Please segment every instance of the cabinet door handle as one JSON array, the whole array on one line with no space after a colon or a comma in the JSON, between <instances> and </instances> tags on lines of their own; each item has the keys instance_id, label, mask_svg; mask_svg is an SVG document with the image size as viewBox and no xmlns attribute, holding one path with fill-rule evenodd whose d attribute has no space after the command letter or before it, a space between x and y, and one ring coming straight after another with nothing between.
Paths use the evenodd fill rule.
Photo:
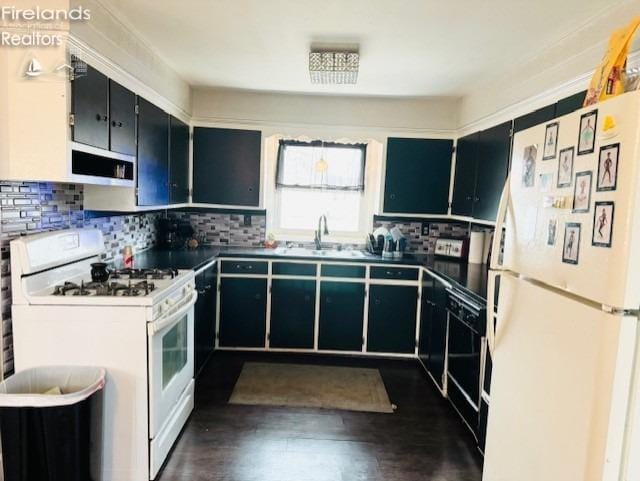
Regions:
<instances>
[{"instance_id":1,"label":"cabinet door handle","mask_svg":"<svg viewBox=\"0 0 640 481\"><path fill-rule=\"evenodd\" d=\"M332 302L332 298L331 297L327 297L326 299L326 303L329 304L333 303Z\"/></svg>"},{"instance_id":2,"label":"cabinet door handle","mask_svg":"<svg viewBox=\"0 0 640 481\"><path fill-rule=\"evenodd\" d=\"M116 127L117 125L117 123L114 119L111 123L112 127Z\"/></svg>"},{"instance_id":3,"label":"cabinet door handle","mask_svg":"<svg viewBox=\"0 0 640 481\"><path fill-rule=\"evenodd\" d=\"M468 196L467 195L466 200L472 200L472 196Z\"/></svg>"},{"instance_id":4,"label":"cabinet door handle","mask_svg":"<svg viewBox=\"0 0 640 481\"><path fill-rule=\"evenodd\" d=\"M380 299L375 299L375 305L380 305L381 303Z\"/></svg>"},{"instance_id":5,"label":"cabinet door handle","mask_svg":"<svg viewBox=\"0 0 640 481\"><path fill-rule=\"evenodd\" d=\"M118 122L118 127L123 127L123 123L122 122Z\"/></svg>"},{"instance_id":6,"label":"cabinet door handle","mask_svg":"<svg viewBox=\"0 0 640 481\"><path fill-rule=\"evenodd\" d=\"M255 298L256 300L260 300L261 298L261 294L255 294Z\"/></svg>"},{"instance_id":7,"label":"cabinet door handle","mask_svg":"<svg viewBox=\"0 0 640 481\"><path fill-rule=\"evenodd\" d=\"M477 202L481 200L480 199L479 197L475 197L475 201Z\"/></svg>"},{"instance_id":8,"label":"cabinet door handle","mask_svg":"<svg viewBox=\"0 0 640 481\"><path fill-rule=\"evenodd\" d=\"M390 193L390 198L391 200L395 200L396 196L393 192L391 195Z\"/></svg>"}]
</instances>

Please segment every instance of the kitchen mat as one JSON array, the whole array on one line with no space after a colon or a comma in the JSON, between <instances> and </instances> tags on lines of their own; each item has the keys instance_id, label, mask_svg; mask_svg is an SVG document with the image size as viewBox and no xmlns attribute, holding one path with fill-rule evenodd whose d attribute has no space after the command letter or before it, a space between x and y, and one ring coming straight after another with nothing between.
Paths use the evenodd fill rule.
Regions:
<instances>
[{"instance_id":1,"label":"kitchen mat","mask_svg":"<svg viewBox=\"0 0 640 481\"><path fill-rule=\"evenodd\" d=\"M329 366L274 363L259 363L249 362L245 363L229 400L233 404L308 407L370 412L393 413L394 409L390 400L378 369Z\"/></svg>"}]
</instances>

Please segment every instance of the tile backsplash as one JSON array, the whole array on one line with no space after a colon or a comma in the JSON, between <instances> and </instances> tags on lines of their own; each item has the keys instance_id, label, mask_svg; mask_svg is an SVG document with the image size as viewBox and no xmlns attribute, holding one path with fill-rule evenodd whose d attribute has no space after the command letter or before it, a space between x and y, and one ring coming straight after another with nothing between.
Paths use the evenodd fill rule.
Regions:
<instances>
[{"instance_id":1,"label":"tile backsplash","mask_svg":"<svg viewBox=\"0 0 640 481\"><path fill-rule=\"evenodd\" d=\"M87 218L83 206L83 186L78 184L60 184L56 183L0 181L0 313L2 341L2 350L0 357L2 369L0 377L13 371L13 357L11 315L11 290L9 242L19 236L54 230L87 227L97 227L103 231L105 238L105 253L102 257L109 262L122 260L122 250L125 245L133 245L135 250L142 250L155 244L156 232L155 221L162 214L158 212L98 218Z\"/></svg>"},{"instance_id":2,"label":"tile backsplash","mask_svg":"<svg viewBox=\"0 0 640 481\"><path fill-rule=\"evenodd\" d=\"M433 253L435 246L436 239L439 237L451 237L456 238L467 237L469 234L469 223L426 221L416 219L409 219L405 220L391 217L387 218L378 216L374 218L373 230L379 227L384 227L390 229L397 226L407 239L410 252L425 254Z\"/></svg>"},{"instance_id":3,"label":"tile backsplash","mask_svg":"<svg viewBox=\"0 0 640 481\"><path fill-rule=\"evenodd\" d=\"M266 238L266 216L262 213L252 214L247 218L249 225L245 225L245 215L233 213L199 211L171 211L167 212L168 217L188 222L196 230L195 237L205 244L212 245L220 245L254 247L262 246Z\"/></svg>"}]
</instances>

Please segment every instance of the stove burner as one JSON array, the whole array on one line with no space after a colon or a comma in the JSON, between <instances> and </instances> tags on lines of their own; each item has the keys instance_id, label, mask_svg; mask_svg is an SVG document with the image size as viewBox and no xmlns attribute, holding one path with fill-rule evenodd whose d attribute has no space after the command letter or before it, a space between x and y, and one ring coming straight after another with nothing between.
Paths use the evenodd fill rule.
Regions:
<instances>
[{"instance_id":1,"label":"stove burner","mask_svg":"<svg viewBox=\"0 0 640 481\"><path fill-rule=\"evenodd\" d=\"M111 271L111 279L117 279L124 278L144 280L148 279L159 280L168 278L172 279L178 275L178 271L175 269L146 269L124 268Z\"/></svg>"},{"instance_id":2,"label":"stove burner","mask_svg":"<svg viewBox=\"0 0 640 481\"><path fill-rule=\"evenodd\" d=\"M87 283L81 282L80 285L70 282L66 282L62 285L54 286L53 295L60 296L65 296L69 293L74 296L116 296L135 297L143 295L147 295L155 289L155 284L146 280L139 281L134 284L129 280L127 284L119 282L91 282Z\"/></svg>"}]
</instances>

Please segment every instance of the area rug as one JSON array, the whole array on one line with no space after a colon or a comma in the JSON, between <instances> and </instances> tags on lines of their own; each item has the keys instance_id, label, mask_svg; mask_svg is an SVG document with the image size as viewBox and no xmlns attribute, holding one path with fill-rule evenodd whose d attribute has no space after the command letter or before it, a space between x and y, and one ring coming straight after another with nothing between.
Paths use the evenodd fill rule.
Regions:
<instances>
[{"instance_id":1,"label":"area rug","mask_svg":"<svg viewBox=\"0 0 640 481\"><path fill-rule=\"evenodd\" d=\"M375 369L331 366L272 363L257 363L249 362L245 363L229 400L231 404L307 407L383 413L393 413L394 409L390 401L379 371Z\"/></svg>"}]
</instances>

